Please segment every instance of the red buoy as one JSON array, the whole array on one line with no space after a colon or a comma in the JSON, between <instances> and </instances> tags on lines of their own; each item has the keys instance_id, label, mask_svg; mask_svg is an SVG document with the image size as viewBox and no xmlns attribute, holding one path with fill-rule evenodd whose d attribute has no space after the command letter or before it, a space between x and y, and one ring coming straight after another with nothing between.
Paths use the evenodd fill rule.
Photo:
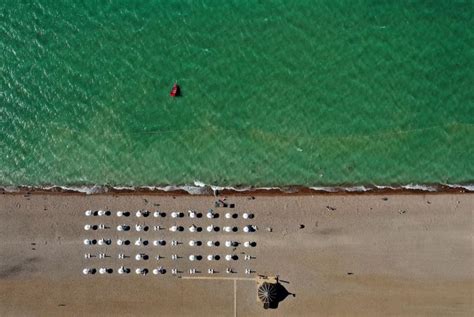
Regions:
<instances>
[{"instance_id":1,"label":"red buoy","mask_svg":"<svg viewBox=\"0 0 474 317\"><path fill-rule=\"evenodd\" d=\"M173 86L171 91L170 94L171 97L176 97L180 95L180 88L178 84L176 82Z\"/></svg>"}]
</instances>

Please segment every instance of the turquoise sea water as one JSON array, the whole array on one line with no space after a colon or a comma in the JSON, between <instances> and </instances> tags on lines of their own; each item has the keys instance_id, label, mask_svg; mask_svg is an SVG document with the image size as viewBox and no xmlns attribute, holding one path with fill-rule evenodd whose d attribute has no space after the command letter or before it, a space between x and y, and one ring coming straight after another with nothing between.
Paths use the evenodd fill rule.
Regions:
<instances>
[{"instance_id":1,"label":"turquoise sea water","mask_svg":"<svg viewBox=\"0 0 474 317\"><path fill-rule=\"evenodd\" d=\"M170 1L22 1L2 0L0 6L0 185L77 185L81 184L140 185L185 184L195 180L220 185L352 185L426 183L474 183L474 94L473 85L474 1L311 1L190 0ZM181 85L183 97L173 99L168 94L175 80Z\"/></svg>"}]
</instances>

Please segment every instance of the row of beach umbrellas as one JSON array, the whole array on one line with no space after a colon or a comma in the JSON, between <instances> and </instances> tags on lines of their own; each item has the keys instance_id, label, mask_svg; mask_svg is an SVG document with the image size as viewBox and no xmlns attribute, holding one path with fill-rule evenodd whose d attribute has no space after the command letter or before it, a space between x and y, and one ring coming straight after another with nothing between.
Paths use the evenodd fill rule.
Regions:
<instances>
[{"instance_id":1,"label":"row of beach umbrellas","mask_svg":"<svg viewBox=\"0 0 474 317\"><path fill-rule=\"evenodd\" d=\"M162 218L166 217L167 213L162 211L151 212L147 210L139 210L135 212L135 217L147 217L151 215L156 218ZM84 212L85 216L111 216L112 212L108 210L87 210ZM187 214L191 218L202 218L202 213L192 210L188 210ZM219 217L219 213L215 212L211 209L206 213L206 217L210 219L217 218ZM169 213L172 218L183 218L185 215L185 213L177 211L174 211ZM119 217L128 217L132 215L132 213L128 211L117 211L116 214ZM239 214L234 212L235 213L225 213L225 219L237 219L239 216ZM241 215L243 219L254 219L254 213L245 212Z\"/></svg>"},{"instance_id":2,"label":"row of beach umbrellas","mask_svg":"<svg viewBox=\"0 0 474 317\"><path fill-rule=\"evenodd\" d=\"M94 275L97 273L103 275L114 274L114 269L107 267L101 267L97 269L95 268L84 268L82 272L85 275ZM127 267L121 266L116 272L121 275L132 273L132 269ZM167 270L161 266L151 270L154 275L166 274ZM149 272L148 268L137 268L133 271L138 275L147 275ZM189 274L198 274L202 272L194 268L189 268ZM170 272L174 275L183 273L183 271L179 271L177 268L173 268ZM216 274L220 272L212 268L208 268L207 271L208 274ZM251 269L246 268L244 272L246 274L252 274L256 272ZM225 272L229 274L230 273L238 273L231 268L226 268Z\"/></svg>"}]
</instances>

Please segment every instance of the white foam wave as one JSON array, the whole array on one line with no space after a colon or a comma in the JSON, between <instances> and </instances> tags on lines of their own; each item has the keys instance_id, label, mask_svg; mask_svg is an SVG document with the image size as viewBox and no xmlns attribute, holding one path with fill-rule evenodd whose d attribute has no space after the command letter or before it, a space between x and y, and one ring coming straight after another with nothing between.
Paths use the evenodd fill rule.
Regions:
<instances>
[{"instance_id":1,"label":"white foam wave","mask_svg":"<svg viewBox=\"0 0 474 317\"><path fill-rule=\"evenodd\" d=\"M389 185L357 186L315 186L307 187L299 186L277 187L227 186L212 185L206 184L200 181L196 181L191 185L144 186L102 186L98 185L84 186L0 186L0 191L8 193L31 191L62 192L70 192L83 193L88 195L93 194L98 194L110 192L170 192L183 191L192 195L204 195L215 194L221 191L242 192L265 191L279 191L283 193L295 193L310 190L316 193L320 192L325 193L352 192L357 193L381 190L401 190L431 192L441 192L447 188L469 192L474 192L474 184L469 184L465 185L455 184L426 185L418 184L409 184L397 186Z\"/></svg>"}]
</instances>

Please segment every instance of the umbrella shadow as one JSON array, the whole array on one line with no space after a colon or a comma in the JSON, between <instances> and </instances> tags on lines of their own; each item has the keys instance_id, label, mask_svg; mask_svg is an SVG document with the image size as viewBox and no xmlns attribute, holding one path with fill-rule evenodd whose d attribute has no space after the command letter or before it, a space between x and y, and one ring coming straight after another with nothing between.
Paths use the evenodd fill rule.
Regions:
<instances>
[{"instance_id":1,"label":"umbrella shadow","mask_svg":"<svg viewBox=\"0 0 474 317\"><path fill-rule=\"evenodd\" d=\"M290 295L294 297L297 295L289 292L282 284L278 282L275 286L276 291L276 295L275 299L269 302L264 304L264 309L277 309L279 305L279 303L283 301Z\"/></svg>"}]
</instances>

